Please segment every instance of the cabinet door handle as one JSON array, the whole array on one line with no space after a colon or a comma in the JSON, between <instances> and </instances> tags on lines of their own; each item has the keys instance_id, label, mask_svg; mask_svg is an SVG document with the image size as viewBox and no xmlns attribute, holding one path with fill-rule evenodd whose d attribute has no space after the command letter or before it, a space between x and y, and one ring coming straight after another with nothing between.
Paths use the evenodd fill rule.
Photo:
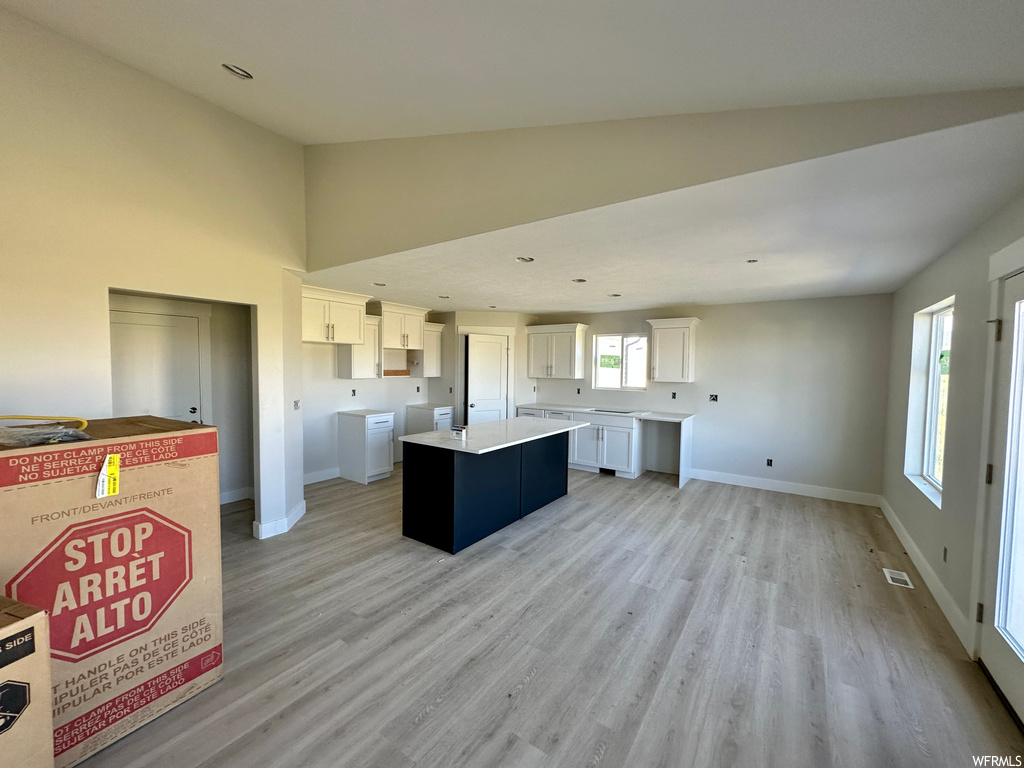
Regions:
<instances>
[{"instance_id":1,"label":"cabinet door handle","mask_svg":"<svg viewBox=\"0 0 1024 768\"><path fill-rule=\"evenodd\" d=\"M335 324L331 323L331 341L335 340Z\"/></svg>"},{"instance_id":2,"label":"cabinet door handle","mask_svg":"<svg viewBox=\"0 0 1024 768\"><path fill-rule=\"evenodd\" d=\"M330 324L328 323L329 324L325 324L325 340L329 341L330 339Z\"/></svg>"}]
</instances>

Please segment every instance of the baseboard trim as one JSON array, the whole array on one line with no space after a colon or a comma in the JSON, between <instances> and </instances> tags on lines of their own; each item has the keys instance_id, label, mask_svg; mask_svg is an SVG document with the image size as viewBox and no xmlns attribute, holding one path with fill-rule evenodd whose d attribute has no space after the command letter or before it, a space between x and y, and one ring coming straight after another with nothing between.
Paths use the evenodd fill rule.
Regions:
<instances>
[{"instance_id":1,"label":"baseboard trim","mask_svg":"<svg viewBox=\"0 0 1024 768\"><path fill-rule=\"evenodd\" d=\"M295 505L285 518L279 518L275 520L264 523L257 521L253 521L253 530L254 536L258 539L264 539L284 533L290 530L306 512L306 503L304 499L299 504Z\"/></svg>"},{"instance_id":2,"label":"baseboard trim","mask_svg":"<svg viewBox=\"0 0 1024 768\"><path fill-rule=\"evenodd\" d=\"M885 497L880 497L880 508L933 596L965 649L972 659L977 659L977 625L964 615L902 523Z\"/></svg>"},{"instance_id":3,"label":"baseboard trim","mask_svg":"<svg viewBox=\"0 0 1024 768\"><path fill-rule=\"evenodd\" d=\"M881 496L874 494L796 483L693 468L690 473L690 478L764 490L775 491L823 499L876 507L880 506Z\"/></svg>"},{"instance_id":4,"label":"baseboard trim","mask_svg":"<svg viewBox=\"0 0 1024 768\"><path fill-rule=\"evenodd\" d=\"M314 483L339 478L340 474L338 468L333 468L304 474L304 485L308 485Z\"/></svg>"},{"instance_id":5,"label":"baseboard trim","mask_svg":"<svg viewBox=\"0 0 1024 768\"><path fill-rule=\"evenodd\" d=\"M220 504L223 505L244 500L250 500L254 499L254 489L250 487L228 491L222 491L220 494Z\"/></svg>"}]
</instances>

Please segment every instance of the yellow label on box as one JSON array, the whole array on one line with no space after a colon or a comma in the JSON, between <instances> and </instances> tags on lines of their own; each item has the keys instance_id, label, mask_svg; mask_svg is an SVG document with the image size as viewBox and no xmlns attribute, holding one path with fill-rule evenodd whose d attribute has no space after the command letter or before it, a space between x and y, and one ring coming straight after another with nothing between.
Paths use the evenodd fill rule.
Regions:
<instances>
[{"instance_id":1,"label":"yellow label on box","mask_svg":"<svg viewBox=\"0 0 1024 768\"><path fill-rule=\"evenodd\" d=\"M117 495L119 492L120 463L121 455L118 453L107 455L101 468L96 489L96 498L103 498Z\"/></svg>"}]
</instances>

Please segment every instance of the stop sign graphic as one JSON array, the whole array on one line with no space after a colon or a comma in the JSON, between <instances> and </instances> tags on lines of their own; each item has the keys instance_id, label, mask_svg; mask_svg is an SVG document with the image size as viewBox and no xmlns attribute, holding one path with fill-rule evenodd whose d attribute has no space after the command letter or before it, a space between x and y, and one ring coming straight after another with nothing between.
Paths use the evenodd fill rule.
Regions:
<instances>
[{"instance_id":1,"label":"stop sign graphic","mask_svg":"<svg viewBox=\"0 0 1024 768\"><path fill-rule=\"evenodd\" d=\"M22 602L46 608L50 614L51 656L70 661L81 660L149 630L159 619L192 578L191 531L146 508L141 508L69 527L6 584L7 595Z\"/></svg>"}]
</instances>

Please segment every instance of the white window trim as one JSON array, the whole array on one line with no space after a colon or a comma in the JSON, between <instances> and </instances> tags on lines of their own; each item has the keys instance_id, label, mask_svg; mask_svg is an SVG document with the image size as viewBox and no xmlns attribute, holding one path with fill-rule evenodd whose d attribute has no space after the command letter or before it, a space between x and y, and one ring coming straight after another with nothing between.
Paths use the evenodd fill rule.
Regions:
<instances>
[{"instance_id":1,"label":"white window trim","mask_svg":"<svg viewBox=\"0 0 1024 768\"><path fill-rule=\"evenodd\" d=\"M904 473L908 480L938 508L942 508L942 488L936 479L927 475L926 470L931 466L935 448L935 420L930 417L936 403L939 381L933 374L939 342L935 318L954 309L955 295L915 313L912 346L910 385L908 404Z\"/></svg>"},{"instance_id":2,"label":"white window trim","mask_svg":"<svg viewBox=\"0 0 1024 768\"><path fill-rule=\"evenodd\" d=\"M635 392L646 391L649 380L650 358L650 339L648 335L643 333L632 333L622 332L620 333L597 333L593 334L592 351L592 366L591 389L594 390L614 392L618 391ZM598 338L617 336L623 340L622 345L624 349L625 344L624 340L626 337L643 338L647 340L647 363L644 367L644 377L645 385L641 387L629 387L625 386L615 387L600 387L596 385L599 367L598 344ZM624 366L620 371L620 383L623 379ZM625 356L623 348L623 366L625 365Z\"/></svg>"},{"instance_id":3,"label":"white window trim","mask_svg":"<svg viewBox=\"0 0 1024 768\"><path fill-rule=\"evenodd\" d=\"M925 416L926 433L921 476L941 494L943 485L940 480L930 473L935 464L938 412L938 402L941 379L937 374L941 343L939 318L946 316L953 316L954 306L951 304L931 313L931 336L928 363L928 393Z\"/></svg>"}]
</instances>

